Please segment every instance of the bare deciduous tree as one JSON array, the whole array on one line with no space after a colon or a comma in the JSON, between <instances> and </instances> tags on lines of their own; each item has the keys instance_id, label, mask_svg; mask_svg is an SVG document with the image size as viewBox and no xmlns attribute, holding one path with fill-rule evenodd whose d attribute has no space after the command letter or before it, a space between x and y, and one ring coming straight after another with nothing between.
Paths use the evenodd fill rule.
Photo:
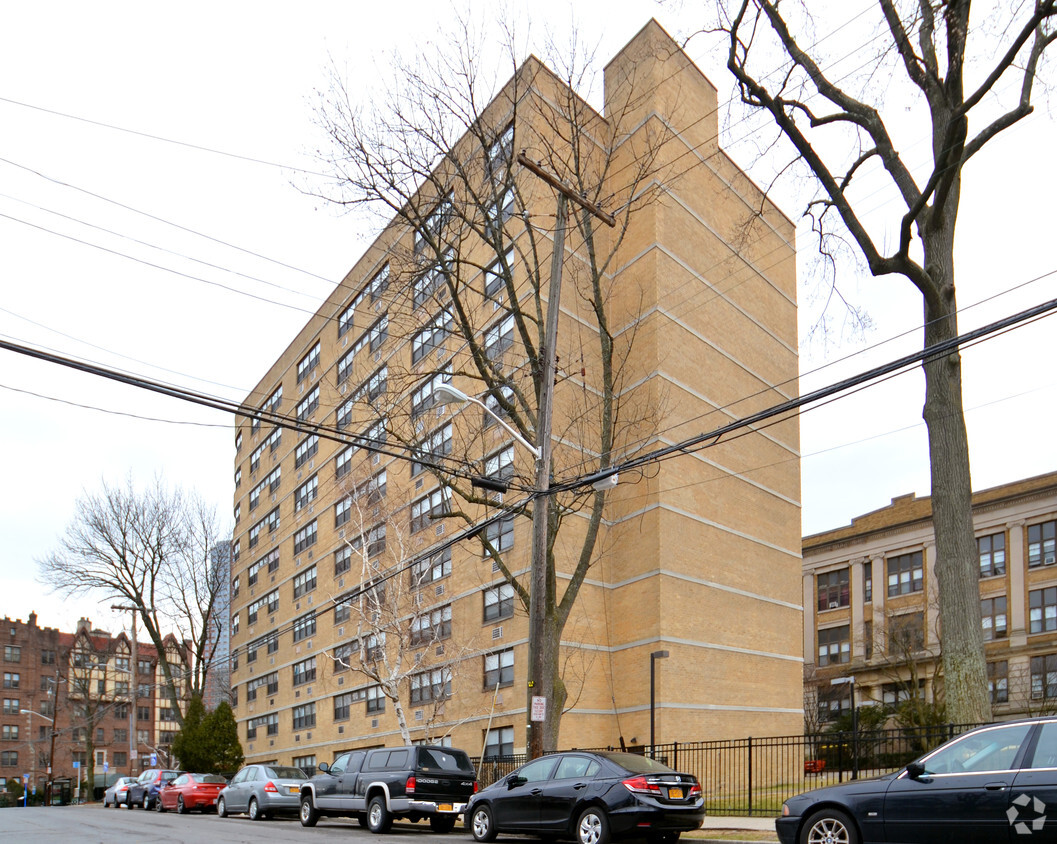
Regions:
<instances>
[{"instance_id":1,"label":"bare deciduous tree","mask_svg":"<svg viewBox=\"0 0 1057 844\"><path fill-rule=\"evenodd\" d=\"M920 292L924 308L924 341L926 348L958 336L955 276L955 226L962 198L964 165L993 138L1031 113L1033 88L1042 57L1057 35L1055 0L1034 0L1012 7L997 27L970 27L970 0L878 0L884 46L858 96L819 56L820 44L807 45L798 32L810 29L804 4L782 4L775 0L741 0L718 8L719 26L729 42L727 66L736 78L742 102L752 109L766 111L817 182L818 192L807 209L827 255L834 238L850 237L874 276L895 276L910 282ZM974 723L990 719L980 621L976 552L971 511L971 482L967 436L963 417L961 357L955 352L928 359L923 367L926 387L924 414L928 432L943 637L943 662L948 713L955 722ZM891 98L902 113L908 96L927 105L932 162L923 168L907 158L892 138L894 116L884 109L899 67L905 74L906 93ZM858 191L865 174L884 177L901 209L887 230L869 218L876 191ZM999 88L1016 89L1015 102L1004 108ZM762 62L773 63L776 52L783 67L777 72L764 71Z\"/></svg>"},{"instance_id":2,"label":"bare deciduous tree","mask_svg":"<svg viewBox=\"0 0 1057 844\"><path fill-rule=\"evenodd\" d=\"M64 595L97 595L135 607L137 617L156 651L171 707L182 725L183 709L177 685L201 696L211 665L217 639L210 632L221 620L214 617L214 609L226 583L212 551L221 538L214 515L198 500L189 500L180 491L169 492L159 481L145 491L137 490L129 478L121 487L104 483L101 493L84 495L57 551L38 561L40 583ZM163 626L170 619L181 633L180 649L166 648Z\"/></svg>"},{"instance_id":3,"label":"bare deciduous tree","mask_svg":"<svg viewBox=\"0 0 1057 844\"><path fill-rule=\"evenodd\" d=\"M405 372L388 363L389 404L368 389L363 401L366 420L384 418L389 436L434 456L468 457L518 491L532 492L532 477L515 445L506 453L492 452L489 415L458 417L449 438L433 441L426 419L435 386L457 376L477 386L476 392L528 442L540 443L538 424L544 368L547 285L551 276L554 196L549 187L515 163L519 149L586 199L613 212L617 227L609 230L587 211L571 213L566 265L563 300L576 315L561 335L558 381L571 383L554 405L552 475L584 475L611 467L615 454L631 456L647 442L665 408L642 401L625 366L635 344L636 315L615 311L612 283L613 261L637 212L661 196L671 169L657 163L670 131L660 119L629 126L640 93L631 79L607 100L605 119L576 92L588 82L587 66L567 61L560 78L533 57L520 65L489 106L493 90L468 32L458 37L438 40L442 51L413 65L397 63L394 88L375 109L357 109L340 77L320 97L317 120L331 143L321 155L336 179L332 188L316 191L330 201L375 209L415 232L413 248L390 247L385 285L386 331L412 344L416 365ZM599 534L607 493L586 487L543 497L510 511L511 517L531 517L532 506L547 507L545 631L539 642L545 667L530 693L548 698L542 747L556 750L561 716L568 700L559 651L562 634L587 573L600 554ZM452 495L452 514L469 525L506 504L461 478L435 468L430 470ZM517 573L502 537L481 532L482 545L527 611L531 594L529 573ZM561 554L570 562L560 577L553 549L569 518L580 523ZM431 309L433 329L421 322L422 309ZM516 50L508 43L511 68Z\"/></svg>"}]
</instances>

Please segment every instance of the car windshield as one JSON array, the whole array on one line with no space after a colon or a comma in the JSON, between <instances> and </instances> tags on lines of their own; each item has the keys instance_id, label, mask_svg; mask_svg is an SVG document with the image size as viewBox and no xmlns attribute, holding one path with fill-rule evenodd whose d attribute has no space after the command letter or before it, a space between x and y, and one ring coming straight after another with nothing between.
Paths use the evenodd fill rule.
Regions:
<instances>
[{"instance_id":1,"label":"car windshield","mask_svg":"<svg viewBox=\"0 0 1057 844\"><path fill-rule=\"evenodd\" d=\"M226 784L227 780L223 776L212 774L201 774L195 775L195 779L200 783L221 784Z\"/></svg>"},{"instance_id":2,"label":"car windshield","mask_svg":"<svg viewBox=\"0 0 1057 844\"><path fill-rule=\"evenodd\" d=\"M167 771L162 773L162 777L163 781L170 781L174 779L181 774L177 771Z\"/></svg>"},{"instance_id":3,"label":"car windshield","mask_svg":"<svg viewBox=\"0 0 1057 844\"><path fill-rule=\"evenodd\" d=\"M296 767L267 767L263 769L268 777L283 779L297 779L302 780L307 778L306 774L300 769Z\"/></svg>"},{"instance_id":4,"label":"car windshield","mask_svg":"<svg viewBox=\"0 0 1057 844\"><path fill-rule=\"evenodd\" d=\"M616 752L608 752L601 755L633 773L647 774L656 773L676 773L673 769L644 755Z\"/></svg>"},{"instance_id":5,"label":"car windshield","mask_svg":"<svg viewBox=\"0 0 1057 844\"><path fill-rule=\"evenodd\" d=\"M447 752L438 748L420 748L419 762L422 769L431 770L456 771L473 775L474 769L467 756L462 751Z\"/></svg>"}]
</instances>

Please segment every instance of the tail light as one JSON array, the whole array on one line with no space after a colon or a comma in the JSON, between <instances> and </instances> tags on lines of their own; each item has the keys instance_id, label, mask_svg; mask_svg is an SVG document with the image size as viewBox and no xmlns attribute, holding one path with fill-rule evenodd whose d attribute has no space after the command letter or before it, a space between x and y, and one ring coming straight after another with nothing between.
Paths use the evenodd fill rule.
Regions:
<instances>
[{"instance_id":1,"label":"tail light","mask_svg":"<svg viewBox=\"0 0 1057 844\"><path fill-rule=\"evenodd\" d=\"M406 784L406 793L411 794L415 793L416 785L416 777L413 775L408 777Z\"/></svg>"},{"instance_id":2,"label":"tail light","mask_svg":"<svg viewBox=\"0 0 1057 844\"><path fill-rule=\"evenodd\" d=\"M271 793L278 793L278 789L273 781L268 781L264 787L264 792Z\"/></svg>"},{"instance_id":3,"label":"tail light","mask_svg":"<svg viewBox=\"0 0 1057 844\"><path fill-rule=\"evenodd\" d=\"M480 789L479 784L479 782L475 780L473 784L473 792L474 794L478 793L479 789Z\"/></svg>"},{"instance_id":4,"label":"tail light","mask_svg":"<svg viewBox=\"0 0 1057 844\"><path fill-rule=\"evenodd\" d=\"M689 793L690 798L703 796L703 792L700 783L696 782L690 787Z\"/></svg>"},{"instance_id":5,"label":"tail light","mask_svg":"<svg viewBox=\"0 0 1057 844\"><path fill-rule=\"evenodd\" d=\"M642 775L623 780L622 783L631 793L644 794L656 797L666 796L666 792L662 792L660 786L656 783L649 781L646 776Z\"/></svg>"}]
</instances>

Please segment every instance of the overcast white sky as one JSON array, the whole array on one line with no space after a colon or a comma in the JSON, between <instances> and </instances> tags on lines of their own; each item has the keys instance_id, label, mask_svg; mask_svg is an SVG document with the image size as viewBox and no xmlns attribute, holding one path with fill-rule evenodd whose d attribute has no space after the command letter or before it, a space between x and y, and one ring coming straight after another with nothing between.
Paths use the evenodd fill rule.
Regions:
<instances>
[{"instance_id":1,"label":"overcast white sky","mask_svg":"<svg viewBox=\"0 0 1057 844\"><path fill-rule=\"evenodd\" d=\"M331 56L367 92L388 50L426 50L452 12L442 3L400 1L375 7L359 3L5 3L0 25L0 337L239 400L246 395L375 233L361 221L339 215L296 191L297 167L313 169L310 151L323 141L310 119L314 90L323 86ZM70 630L82 614L114 632L123 624L104 601L64 601L35 582L36 560L55 548L81 494L130 476L141 485L160 475L169 483L199 490L228 519L232 508L233 440L231 418L0 351L0 579L0 615L23 618L36 609L40 624ZM929 493L919 374L896 379L802 416L804 534L836 527L907 492ZM1048 164L1056 135L1046 103L1035 116L979 156L966 173L958 255L959 299L962 308L1057 268L1052 247L1052 197L1057 191L1057 174ZM1050 319L965 352L966 395L975 487L981 488L1056 469L1052 421L1056 408ZM913 292L884 279L849 284L876 320L865 346L911 331L906 337L804 378L805 391L920 347L920 304ZM582 37L605 62L653 15L678 39L704 22L696 2L664 7L643 0L576 0L573 12ZM1057 279L1048 279L963 313L963 331L1057 295ZM531 8L536 45L548 29L565 34L573 20L568 3L510 3L512 15ZM695 40L689 52L726 98L732 88L721 56ZM802 350L804 372L862 348L848 342ZM749 137L725 138L743 167L751 165ZM814 246L803 227L798 237L805 256ZM802 209L790 200L784 208L795 220ZM277 168L234 156L287 165Z\"/></svg>"}]
</instances>

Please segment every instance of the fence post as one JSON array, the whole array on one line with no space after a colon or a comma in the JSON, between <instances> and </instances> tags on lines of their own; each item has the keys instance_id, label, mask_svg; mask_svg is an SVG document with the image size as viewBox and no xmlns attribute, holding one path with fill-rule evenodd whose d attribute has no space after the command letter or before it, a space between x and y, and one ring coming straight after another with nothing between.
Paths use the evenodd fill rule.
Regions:
<instances>
[{"instance_id":1,"label":"fence post","mask_svg":"<svg viewBox=\"0 0 1057 844\"><path fill-rule=\"evenodd\" d=\"M842 732L837 734L838 764L839 773L838 782L842 784L843 780L844 767L843 760L843 751L845 734Z\"/></svg>"},{"instance_id":2,"label":"fence post","mask_svg":"<svg viewBox=\"0 0 1057 844\"><path fill-rule=\"evenodd\" d=\"M748 817L753 818L753 736L748 736Z\"/></svg>"},{"instance_id":3,"label":"fence post","mask_svg":"<svg viewBox=\"0 0 1057 844\"><path fill-rule=\"evenodd\" d=\"M672 749L673 759L670 767L679 770L678 757L678 741L672 743Z\"/></svg>"}]
</instances>

